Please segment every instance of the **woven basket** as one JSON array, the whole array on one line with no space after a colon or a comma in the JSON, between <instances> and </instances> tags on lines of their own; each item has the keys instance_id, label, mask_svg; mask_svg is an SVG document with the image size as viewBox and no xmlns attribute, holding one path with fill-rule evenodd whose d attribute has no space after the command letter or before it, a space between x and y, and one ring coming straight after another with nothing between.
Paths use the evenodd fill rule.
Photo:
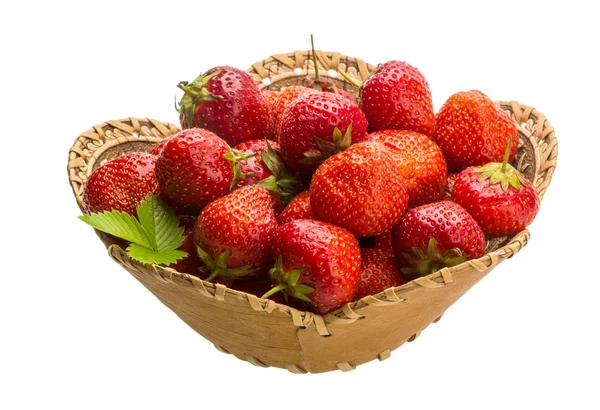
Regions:
<instances>
[{"instance_id":1,"label":"woven basket","mask_svg":"<svg viewBox=\"0 0 600 410\"><path fill-rule=\"evenodd\" d=\"M389 289L377 295L366 297L323 316L298 310L215 284L160 266L147 266L131 260L123 250L123 246L104 234L97 232L107 247L109 255L192 328L215 345L218 350L261 367L274 366L296 373L317 373L339 369L345 371L375 359L383 360L389 357L391 352L405 342L414 340L430 323L436 322L451 305L496 266L521 250L529 241L529 232L525 230L509 238L501 238L488 242L488 253L484 256L412 281L402 286ZM150 119L127 118L100 124L81 134L70 149L68 163L69 180L80 209L85 182L93 170L108 160L131 151L146 151L156 142L179 131L178 126ZM543 115L532 108L513 101L498 104L511 115L517 125L519 134L519 149L513 163L533 183L542 197L549 185L556 165L557 142L553 129ZM262 84L263 88L276 89L294 84L300 84L307 74L312 74L314 68L308 51L297 51L292 53L275 55L253 65L248 72ZM374 67L359 59L333 53L317 51L320 76L329 76L328 71L340 68L362 82ZM333 76L339 86L357 96L358 90L340 76Z\"/></svg>"}]
</instances>

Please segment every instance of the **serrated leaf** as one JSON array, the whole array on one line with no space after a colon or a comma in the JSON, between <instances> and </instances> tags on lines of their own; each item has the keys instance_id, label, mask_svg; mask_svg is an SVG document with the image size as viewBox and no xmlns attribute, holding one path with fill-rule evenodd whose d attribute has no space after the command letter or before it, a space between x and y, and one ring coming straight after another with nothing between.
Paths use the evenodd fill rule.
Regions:
<instances>
[{"instance_id":1,"label":"serrated leaf","mask_svg":"<svg viewBox=\"0 0 600 410\"><path fill-rule=\"evenodd\" d=\"M126 250L128 255L133 259L146 264L153 264L168 265L172 264L189 255L186 252L178 250L166 250L156 251L147 247L141 246L133 242Z\"/></svg>"},{"instance_id":2,"label":"serrated leaf","mask_svg":"<svg viewBox=\"0 0 600 410\"><path fill-rule=\"evenodd\" d=\"M132 216L126 213L115 210L100 213L86 214L79 216L79 219L97 229L101 231L147 248L152 248L152 243L142 225Z\"/></svg>"},{"instance_id":3,"label":"serrated leaf","mask_svg":"<svg viewBox=\"0 0 600 410\"><path fill-rule=\"evenodd\" d=\"M138 218L151 243L151 248L159 251L176 249L183 243L184 237L184 228L179 226L179 219L174 211L170 208L166 202L155 195L150 195L140 203L137 209Z\"/></svg>"}]
</instances>

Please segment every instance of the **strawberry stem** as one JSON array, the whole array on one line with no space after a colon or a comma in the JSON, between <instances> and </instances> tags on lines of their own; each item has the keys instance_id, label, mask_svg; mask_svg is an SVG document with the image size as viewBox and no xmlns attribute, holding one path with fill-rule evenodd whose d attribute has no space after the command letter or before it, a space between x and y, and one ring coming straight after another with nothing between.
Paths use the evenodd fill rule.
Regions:
<instances>
[{"instance_id":1,"label":"strawberry stem","mask_svg":"<svg viewBox=\"0 0 600 410\"><path fill-rule=\"evenodd\" d=\"M274 287L261 296L262 299L266 299L276 293L280 291L281 291L287 287L287 285L283 284L281 284Z\"/></svg>"},{"instance_id":2,"label":"strawberry stem","mask_svg":"<svg viewBox=\"0 0 600 410\"><path fill-rule=\"evenodd\" d=\"M338 69L338 73L344 77L345 79L356 87L359 88L362 86L362 83L361 83L355 79L350 77L349 75L339 68Z\"/></svg>"},{"instance_id":3,"label":"strawberry stem","mask_svg":"<svg viewBox=\"0 0 600 410\"><path fill-rule=\"evenodd\" d=\"M512 136L509 135L507 148L504 155L503 162L501 170L502 173L505 173L511 148L512 142Z\"/></svg>"},{"instance_id":4,"label":"strawberry stem","mask_svg":"<svg viewBox=\"0 0 600 410\"><path fill-rule=\"evenodd\" d=\"M317 61L314 45L313 36L311 33L311 42L312 58L314 66L315 74L315 79L318 80L319 78L318 66Z\"/></svg>"}]
</instances>

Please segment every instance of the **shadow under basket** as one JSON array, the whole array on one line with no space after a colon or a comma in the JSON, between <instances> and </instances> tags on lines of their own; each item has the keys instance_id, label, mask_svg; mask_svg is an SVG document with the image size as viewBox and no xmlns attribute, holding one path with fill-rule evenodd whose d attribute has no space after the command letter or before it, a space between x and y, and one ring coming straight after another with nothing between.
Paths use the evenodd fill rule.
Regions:
<instances>
[{"instance_id":1,"label":"shadow under basket","mask_svg":"<svg viewBox=\"0 0 600 410\"><path fill-rule=\"evenodd\" d=\"M486 255L417 279L403 285L346 305L334 312L322 315L301 311L216 284L203 281L193 276L160 266L141 264L130 259L119 244L106 235L95 231L107 247L109 255L132 275L187 324L223 352L261 367L273 366L286 369L294 373L319 373L338 369L347 371L374 359L385 360L391 352L406 342L414 340L429 324L436 322L449 307L495 267L521 250L529 241L529 232L525 230L513 236L489 241ZM179 131L178 126L151 119L129 118L102 123L81 134L70 149L68 161L69 181L81 209L83 190L87 179L95 168L111 159L128 152L149 150L154 143ZM557 159L557 141L553 129L543 114L530 107L513 101L497 103L510 115L517 125L519 134L519 150L512 164L531 180L542 198L550 183ZM297 51L292 53L275 55L253 65L248 71L265 88L275 90L294 84L301 84L306 76L314 76L314 67L308 51ZM375 67L359 59L344 56L339 53L316 51L320 76L332 78L336 84L356 96L359 90L339 75L330 76L340 68L361 83Z\"/></svg>"}]
</instances>

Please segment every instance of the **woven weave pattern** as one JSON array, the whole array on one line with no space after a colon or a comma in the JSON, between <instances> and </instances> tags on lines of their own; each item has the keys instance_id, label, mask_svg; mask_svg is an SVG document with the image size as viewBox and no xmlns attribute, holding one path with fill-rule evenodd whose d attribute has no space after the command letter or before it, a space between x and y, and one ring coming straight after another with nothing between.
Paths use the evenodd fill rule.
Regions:
<instances>
[{"instance_id":1,"label":"woven weave pattern","mask_svg":"<svg viewBox=\"0 0 600 410\"><path fill-rule=\"evenodd\" d=\"M428 325L436 322L449 307L496 266L520 251L529 241L529 233L526 229L510 238L499 238L488 242L487 255L410 282L346 305L334 312L324 315L301 311L212 283L160 266L144 266L130 259L119 244L106 235L99 235L107 247L110 256L137 279L164 304L201 335L212 342L219 351L229 353L258 367L275 366L295 373L322 372L336 370L348 371L363 363L376 359L385 361L404 342L415 340ZM68 170L70 183L80 208L84 184L92 170L104 162L121 154L138 150L147 151L153 143L179 131L177 126L149 119L129 119L105 122L81 134L69 152ZM519 150L512 163L532 181L542 197L546 191L556 166L557 142L553 129L543 114L530 107L512 101L498 103L517 124L519 133ZM275 55L253 65L248 71L259 81L270 79L262 86L274 89L302 83L306 75L313 75L313 64L308 51L297 51L292 53ZM361 60L336 53L317 52L320 75L339 68L362 82L375 67ZM335 82L356 96L359 90L340 76L334 76Z\"/></svg>"}]
</instances>

